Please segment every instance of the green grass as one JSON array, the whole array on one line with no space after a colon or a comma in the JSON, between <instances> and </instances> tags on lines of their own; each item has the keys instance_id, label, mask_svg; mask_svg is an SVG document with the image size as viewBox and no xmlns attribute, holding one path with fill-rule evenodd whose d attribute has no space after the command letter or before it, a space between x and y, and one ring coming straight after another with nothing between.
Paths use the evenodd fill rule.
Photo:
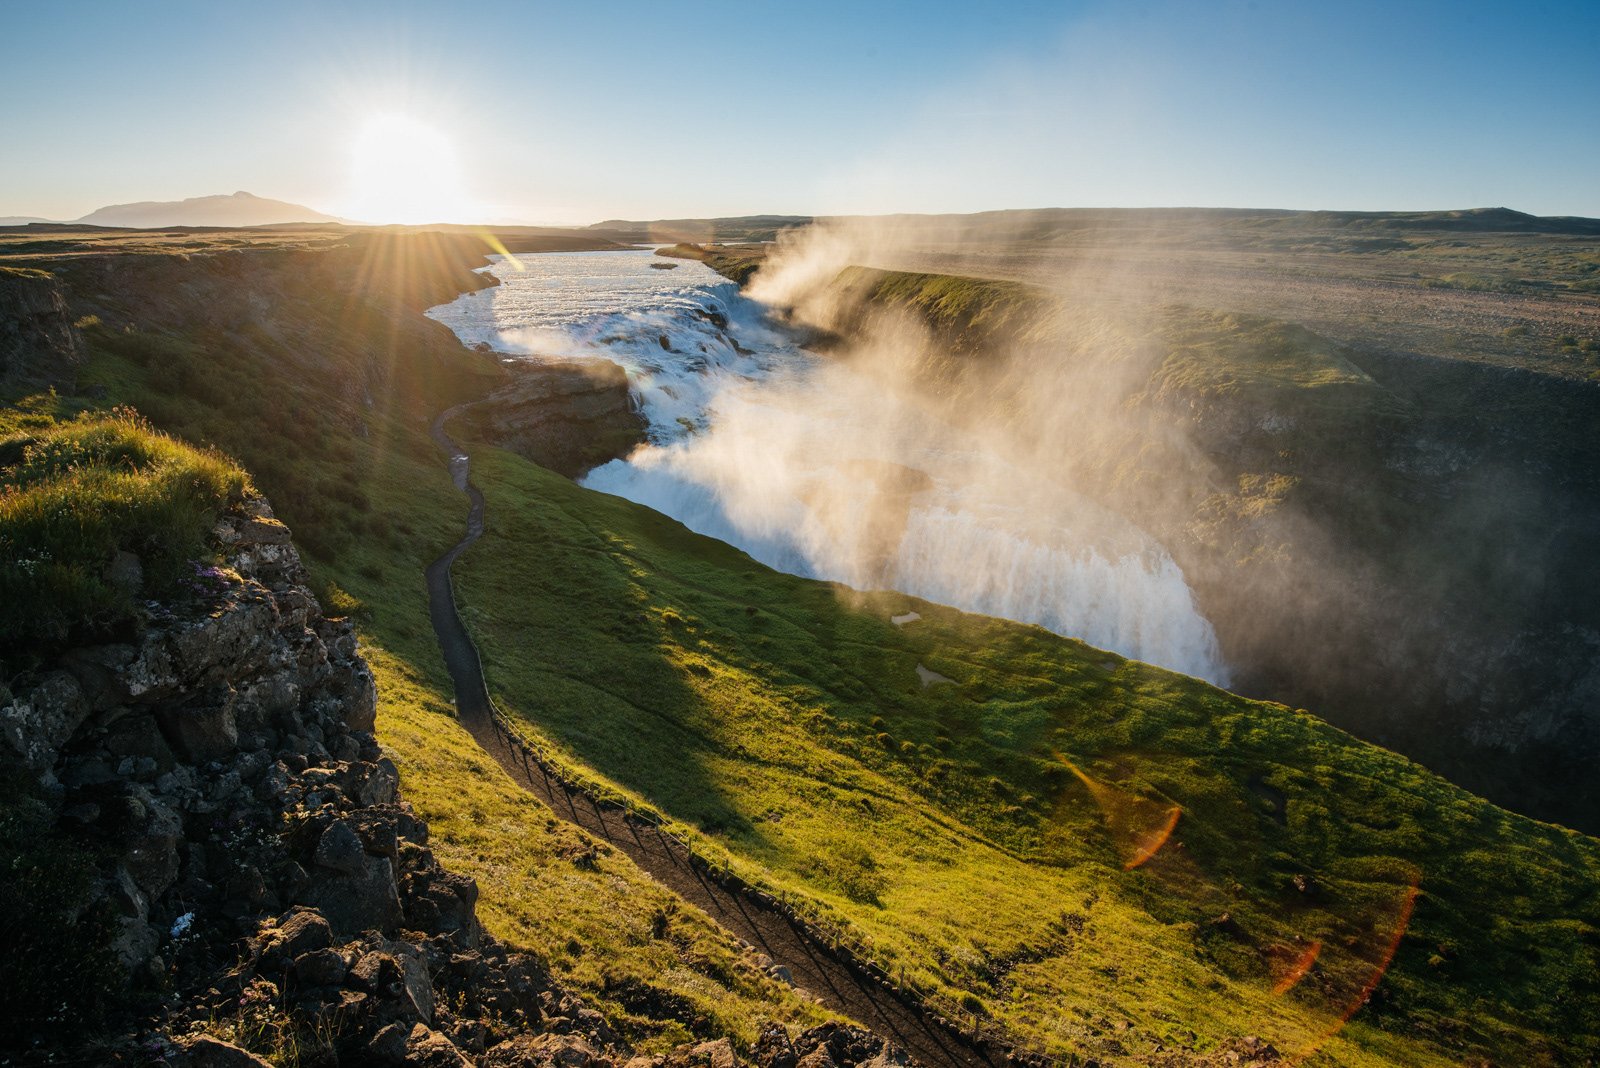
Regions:
<instances>
[{"instance_id":1,"label":"green grass","mask_svg":"<svg viewBox=\"0 0 1600 1068\"><path fill-rule=\"evenodd\" d=\"M170 596L185 567L209 557L208 536L219 514L242 498L251 485L243 469L218 453L197 449L160 432L132 412L120 411L15 433L0 441L0 632L10 649L83 632L106 632L132 618L141 598ZM142 584L119 584L107 576L107 569L119 551L134 553L142 564Z\"/></svg>"},{"instance_id":2,"label":"green grass","mask_svg":"<svg viewBox=\"0 0 1600 1068\"><path fill-rule=\"evenodd\" d=\"M1254 391L1266 397L1283 398L1307 389L1322 392L1317 402L1326 403L1326 395L1341 387L1352 388L1370 403L1382 394L1372 378L1345 358L1336 346L1299 325L1259 317L1168 307L1158 330L1166 356L1151 385L1161 389L1202 396Z\"/></svg>"},{"instance_id":3,"label":"green grass","mask_svg":"<svg viewBox=\"0 0 1600 1068\"><path fill-rule=\"evenodd\" d=\"M441 456L419 428L396 428L395 439L417 447L390 447L362 482L373 515L385 524L404 523L409 531L398 543L383 539L354 539L327 561L314 562L313 577L325 601L334 587L357 617L362 649L378 680L378 739L401 770L403 794L430 825L431 847L448 868L478 880L480 920L496 936L540 954L563 984L589 997L618 1030L644 1052L660 1052L683 1042L728 1035L746 1049L768 1018L803 1027L832 1017L758 971L723 929L638 869L626 856L599 842L596 864L580 863L592 842L515 784L455 721L451 687L428 618L422 568L461 536L466 502L450 481Z\"/></svg>"},{"instance_id":4,"label":"green grass","mask_svg":"<svg viewBox=\"0 0 1600 1068\"><path fill-rule=\"evenodd\" d=\"M190 322L136 276L123 276L101 296L100 321L83 326L90 356L83 384L105 390L100 402L48 392L12 397L0 410L0 433L20 441L79 439L78 411L134 403L163 429L240 457L254 482L290 525L327 610L352 614L379 685L378 740L402 770L402 790L432 830L431 846L447 866L479 881L480 916L491 933L542 956L568 987L588 997L638 1049L658 1052L685 1041L727 1035L745 1049L768 1019L803 1028L831 1015L759 971L728 933L600 842L596 865L576 864L588 841L510 780L455 721L450 686L429 622L423 568L461 536L466 507L426 429L433 411L488 389L494 366L465 351L442 329L403 309L373 310L357 274L291 258L237 286L197 257L185 272L152 253L153 270L178 272L177 285L206 288L209 317ZM264 290L276 295L272 321L261 322L251 297ZM29 812L5 800L0 820L25 819ZM66 454L39 452L37 471ZM151 433L162 449L187 447ZM94 420L140 426L130 416ZM367 384L351 404L351 382ZM17 883L25 897L40 883ZM302 288L299 274L320 280Z\"/></svg>"},{"instance_id":5,"label":"green grass","mask_svg":"<svg viewBox=\"0 0 1600 1068\"><path fill-rule=\"evenodd\" d=\"M1192 1030L1201 1049L1241 1034L1260 1034L1287 1052L1322 1043L1331 1063L1447 1063L1470 1053L1556 1064L1600 1050L1596 971L1600 843L1496 809L1396 755L1359 742L1306 714L1252 701L1031 628L956 612L895 594L866 594L777 574L644 508L583 490L506 453L475 449L475 473L489 501L489 534L458 566L467 623L480 641L494 695L584 773L600 776L688 829L750 879L806 898L819 921L868 942L876 958L950 1003L969 999L1034 1045L1116 1061L1147 1054ZM1174 839L1136 870L1123 868L1174 807L1181 813ZM1323 947L1308 978L1280 997L1273 986L1312 941ZM1401 930L1397 953L1372 1002L1341 1030ZM919 662L957 681L924 690L913 671ZM901 630L887 617L914 607L925 618Z\"/></svg>"},{"instance_id":6,"label":"green grass","mask_svg":"<svg viewBox=\"0 0 1600 1068\"><path fill-rule=\"evenodd\" d=\"M896 595L867 595L775 574L646 510L578 488L507 454L477 450L477 476L490 498L490 535L458 564L468 624L481 640L495 696L566 754L573 767L654 805L747 876L800 896L818 921L872 943L874 955L926 991L989 1014L1034 1044L1119 1061L1190 1042L1205 1050L1236 1034L1259 1033L1289 1052L1324 1040L1324 1063L1448 1063L1484 1053L1516 1063L1567 1063L1597 1054L1595 841L1510 815L1306 715L1253 702L1029 628L961 614ZM160 285L113 277L114 301L91 308L89 383L148 412L159 426L238 455L296 532L319 586L355 614L380 686L379 732L445 863L478 879L489 930L538 952L646 1050L721 1031L747 1042L763 1018L812 1023L820 1010L754 972L725 934L613 852L591 869L571 861L580 839L491 764L450 716L449 688L427 619L421 567L457 538L465 506L424 432L428 414L487 382L463 353L406 325L413 310L370 305L344 274L307 260L207 293L205 317L162 304L189 283L215 284L200 262L159 275ZM32 431L82 404L41 394L6 415L6 428ZM1416 883L1415 911L1371 1003L1340 1029L1387 950ZM1281 997L1272 986L1313 940L1324 946L1307 978ZM1176 837L1139 868L1123 869L1176 807ZM911 606L925 619L900 631L886 617ZM918 662L957 681L923 690ZM944 292L955 319L966 314L961 292ZM1329 385L1357 390L1329 363ZM272 294L264 320L249 297Z\"/></svg>"},{"instance_id":7,"label":"green grass","mask_svg":"<svg viewBox=\"0 0 1600 1068\"><path fill-rule=\"evenodd\" d=\"M702 245L690 242L681 242L658 250L656 254L667 258L700 260L714 270L741 285L745 285L765 261L766 245L730 245L714 244Z\"/></svg>"},{"instance_id":8,"label":"green grass","mask_svg":"<svg viewBox=\"0 0 1600 1068\"><path fill-rule=\"evenodd\" d=\"M892 308L915 313L955 355L988 350L1011 343L1038 339L1039 331L1061 311L1056 302L1043 289L1022 283L951 275L878 270L853 265L842 270L831 288L848 300L878 309Z\"/></svg>"}]
</instances>

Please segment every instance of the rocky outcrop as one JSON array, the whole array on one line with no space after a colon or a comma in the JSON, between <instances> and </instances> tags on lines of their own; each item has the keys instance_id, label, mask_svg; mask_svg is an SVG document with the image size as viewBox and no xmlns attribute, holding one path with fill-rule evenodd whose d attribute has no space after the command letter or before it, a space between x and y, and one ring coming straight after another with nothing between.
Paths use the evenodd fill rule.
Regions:
<instances>
[{"instance_id":1,"label":"rocky outcrop","mask_svg":"<svg viewBox=\"0 0 1600 1068\"><path fill-rule=\"evenodd\" d=\"M376 689L349 622L323 616L286 529L258 498L222 519L213 533L225 565L199 570L184 604L150 605L142 631L131 641L70 650L10 691L0 689L0 770L32 779L53 809L56 833L73 849L98 858L97 882L81 915L111 913L109 957L127 974L131 1009L101 1023L110 1034L66 1035L45 1020L11 1020L0 1030L0 1060L78 1058L86 1062L250 1067L293 1054L298 1063L669 1068L736 1068L740 1061L727 1039L637 1058L601 1014L555 983L539 958L487 937L476 916L476 882L443 869L429 847L429 829L400 794L399 773L373 737ZM761 1068L903 1066L905 1056L868 1032L831 1025L792 1037L779 1026L768 1030L752 1053Z\"/></svg>"},{"instance_id":2,"label":"rocky outcrop","mask_svg":"<svg viewBox=\"0 0 1600 1068\"><path fill-rule=\"evenodd\" d=\"M289 775L315 763L335 765L346 778L385 781L392 802L394 769L383 765L371 734L377 698L373 676L359 655L350 623L323 617L286 531L258 498L220 521L214 533L227 565L197 569L181 604L150 605L141 633L127 642L71 649L0 697L0 763L34 778L84 847L105 855L100 899L112 901L119 916L115 952L136 983L167 966L160 954L184 916L209 909L232 916L285 904L318 885L278 861L274 837L290 792ZM262 851L241 847L260 840Z\"/></svg>"},{"instance_id":3,"label":"rocky outcrop","mask_svg":"<svg viewBox=\"0 0 1600 1068\"><path fill-rule=\"evenodd\" d=\"M72 382L82 358L82 347L61 285L53 275L42 271L0 267L0 383L68 384Z\"/></svg>"},{"instance_id":4,"label":"rocky outcrop","mask_svg":"<svg viewBox=\"0 0 1600 1068\"><path fill-rule=\"evenodd\" d=\"M526 368L514 381L471 409L476 431L484 438L566 476L575 477L600 464L625 455L645 440L646 422L631 401L626 372L610 360L544 358Z\"/></svg>"},{"instance_id":5,"label":"rocky outcrop","mask_svg":"<svg viewBox=\"0 0 1600 1068\"><path fill-rule=\"evenodd\" d=\"M750 244L728 245L713 243L703 245L691 242L681 242L674 245L657 249L655 254L660 257L701 261L713 270L741 286L746 285L765 262L770 247L764 244ZM663 264L651 264L657 267L668 266Z\"/></svg>"}]
</instances>

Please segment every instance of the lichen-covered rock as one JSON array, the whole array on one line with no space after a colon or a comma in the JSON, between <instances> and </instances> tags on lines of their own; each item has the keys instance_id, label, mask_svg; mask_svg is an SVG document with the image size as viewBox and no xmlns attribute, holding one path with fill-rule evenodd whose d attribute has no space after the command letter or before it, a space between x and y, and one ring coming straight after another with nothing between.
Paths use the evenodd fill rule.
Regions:
<instances>
[{"instance_id":1,"label":"lichen-covered rock","mask_svg":"<svg viewBox=\"0 0 1600 1068\"><path fill-rule=\"evenodd\" d=\"M24 695L12 697L9 703L0 708L0 740L13 758L32 771L41 771L54 764L60 749L80 727L90 712L90 703L77 679L69 672L57 670L48 673Z\"/></svg>"}]
</instances>

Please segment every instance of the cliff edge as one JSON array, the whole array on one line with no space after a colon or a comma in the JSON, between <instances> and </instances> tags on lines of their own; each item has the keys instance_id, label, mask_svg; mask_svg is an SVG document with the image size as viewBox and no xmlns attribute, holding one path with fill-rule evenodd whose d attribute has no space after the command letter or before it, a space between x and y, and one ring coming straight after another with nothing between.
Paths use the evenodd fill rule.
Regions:
<instances>
[{"instance_id":1,"label":"cliff edge","mask_svg":"<svg viewBox=\"0 0 1600 1068\"><path fill-rule=\"evenodd\" d=\"M737 1064L727 1038L638 1059L601 1014L558 985L537 956L513 950L484 933L476 914L477 884L440 867L429 848L429 829L400 794L398 771L373 738L377 692L350 621L324 616L287 529L262 497L249 497L219 517L211 537L224 562L201 569L167 602L148 602L135 637L61 650L0 691L0 767L8 787L0 845L13 878L3 895L15 932L0 956L7 998L0 1010L0 1052L23 1064L79 1057L97 1063L206 1065L337 1064L648 1066ZM764 1068L905 1064L904 1055L867 1032L830 1024L795 1036L771 1026L751 1053Z\"/></svg>"}]
</instances>

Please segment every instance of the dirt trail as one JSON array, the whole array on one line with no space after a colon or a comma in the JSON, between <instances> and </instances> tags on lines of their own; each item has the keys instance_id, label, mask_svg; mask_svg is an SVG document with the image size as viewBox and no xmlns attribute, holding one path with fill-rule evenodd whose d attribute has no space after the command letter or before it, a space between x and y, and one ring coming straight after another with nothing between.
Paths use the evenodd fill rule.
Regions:
<instances>
[{"instance_id":1,"label":"dirt trail","mask_svg":"<svg viewBox=\"0 0 1600 1068\"><path fill-rule=\"evenodd\" d=\"M467 455L445 434L445 423L466 405L447 410L435 420L430 434L450 458L452 478L471 501L464 538L425 570L432 622L456 691L459 721L514 780L544 801L559 816L602 839L629 856L640 867L790 971L797 985L816 995L829 1008L853 1018L902 1047L928 1068L999 1066L1010 1062L1005 1046L961 1035L905 1001L861 969L835 959L803 926L753 896L721 885L690 859L682 844L656 826L574 788L553 776L510 736L489 699L477 649L457 613L450 573L451 564L485 531L485 497L470 481Z\"/></svg>"}]
</instances>

